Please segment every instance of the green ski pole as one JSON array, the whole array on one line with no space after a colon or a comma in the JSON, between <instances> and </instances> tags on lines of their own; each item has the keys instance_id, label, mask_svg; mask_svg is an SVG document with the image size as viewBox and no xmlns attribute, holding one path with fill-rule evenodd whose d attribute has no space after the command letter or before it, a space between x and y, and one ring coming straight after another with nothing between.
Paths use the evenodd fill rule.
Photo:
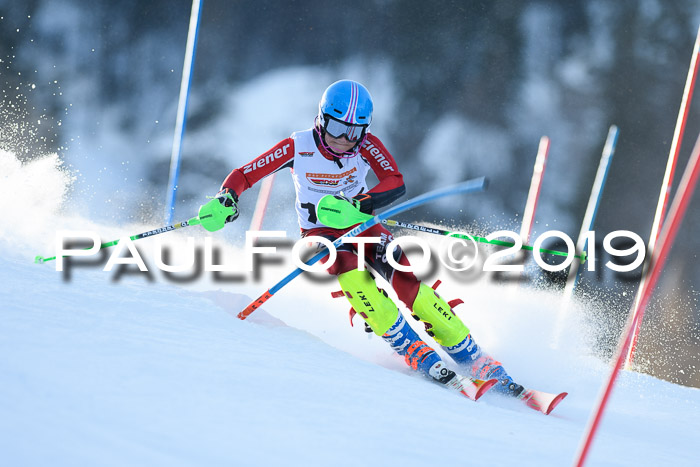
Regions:
<instances>
[{"instance_id":1,"label":"green ski pole","mask_svg":"<svg viewBox=\"0 0 700 467\"><path fill-rule=\"evenodd\" d=\"M226 207L217 199L212 199L200 207L198 215L189 219L176 224L161 227L128 237L133 241L145 238L186 227L196 225L200 225L210 232L218 230L224 227L227 217L234 214L234 210L233 206ZM46 258L37 254L34 260L35 263L44 263L56 259L56 256ZM109 247L119 244L119 239L100 244L100 249ZM89 247L84 249L91 249Z\"/></svg>"},{"instance_id":2,"label":"green ski pole","mask_svg":"<svg viewBox=\"0 0 700 467\"><path fill-rule=\"evenodd\" d=\"M477 242L501 246L511 247L515 245L514 243L495 239L493 240L488 240L485 238L477 236L469 236L451 232L446 230L393 220L388 219L381 222L384 224L390 226L404 228L417 231L431 233L439 235L447 236L469 240L472 238ZM540 252L554 255L563 256L569 256L568 252L564 252L540 248ZM580 255L573 255L577 258L584 264L587 258L586 253L584 252ZM520 249L531 251L533 250L533 246L523 245Z\"/></svg>"},{"instance_id":3,"label":"green ski pole","mask_svg":"<svg viewBox=\"0 0 700 467\"><path fill-rule=\"evenodd\" d=\"M323 209L317 209L318 220L322 223L330 227L340 229L347 228L366 221L371 216L361 212L352 204L348 200L342 201L334 200L331 196L325 204ZM440 229L388 219L381 219L380 223L390 226L404 228L417 231L470 240L472 238L478 242L501 246L513 247L515 243L498 240L488 240L483 237L464 235ZM561 256L569 256L568 252L564 252L539 248L540 252ZM584 264L586 260L586 253L584 252L580 255L573 255L577 258ZM526 245L522 245L521 249L532 251L534 247Z\"/></svg>"}]
</instances>

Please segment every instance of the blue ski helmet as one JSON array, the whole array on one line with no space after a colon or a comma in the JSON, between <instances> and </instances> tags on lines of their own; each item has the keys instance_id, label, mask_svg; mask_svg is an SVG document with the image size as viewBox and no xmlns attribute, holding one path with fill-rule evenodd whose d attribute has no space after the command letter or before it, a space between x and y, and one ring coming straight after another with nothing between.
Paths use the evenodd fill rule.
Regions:
<instances>
[{"instance_id":1,"label":"blue ski helmet","mask_svg":"<svg viewBox=\"0 0 700 467\"><path fill-rule=\"evenodd\" d=\"M351 125L365 125L366 129L370 124L372 119L373 103L370 93L363 85L355 81L349 80L340 80L330 85L323 94L319 103L319 120L321 127L325 129L328 117L345 123Z\"/></svg>"}]
</instances>

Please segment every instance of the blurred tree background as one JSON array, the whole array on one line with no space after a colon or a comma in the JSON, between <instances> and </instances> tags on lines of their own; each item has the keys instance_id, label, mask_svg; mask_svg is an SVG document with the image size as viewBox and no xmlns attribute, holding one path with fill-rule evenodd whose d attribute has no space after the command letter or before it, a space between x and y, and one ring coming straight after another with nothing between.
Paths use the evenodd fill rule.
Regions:
<instances>
[{"instance_id":1,"label":"blurred tree background","mask_svg":"<svg viewBox=\"0 0 700 467\"><path fill-rule=\"evenodd\" d=\"M547 134L552 142L534 234L554 229L577 235L609 125L620 127L620 137L596 225L599 240L608 232L625 228L648 238L700 19L700 7L695 0L437 1L400 0L320 1L242 1L204 0L187 126L178 212L189 212L217 187L226 174L295 130L310 127L319 95L330 82L347 76L364 81L378 103L373 127L400 163L410 196L458 180L486 174L491 180L489 192L456 212L453 205L440 205L415 213L416 218L460 226L475 219L485 227L515 229L524 206L539 138ZM54 151L84 175L78 197L94 201L107 197L118 207L110 216L159 222L165 198L170 150L191 4L189 0L152 0L148 2L68 0L0 0L0 80L2 87L0 146L24 159ZM647 370L674 381L700 386L697 287L700 276L696 253L699 205L695 201L685 221L659 294L645 323L642 353ZM273 102L256 95L254 85L278 72L294 78L301 67L316 94L307 111L292 116L297 125L247 145L232 131L247 119L259 127L290 111L286 95ZM582 292L606 312L600 332L601 352L609 355L637 285L606 273L604 278L584 273ZM692 104L679 162L681 173L700 129L700 103ZM230 95L247 90L233 100L235 107L246 98L260 99L260 108L232 119ZM677 357L671 363L659 357L658 347Z\"/></svg>"}]
</instances>

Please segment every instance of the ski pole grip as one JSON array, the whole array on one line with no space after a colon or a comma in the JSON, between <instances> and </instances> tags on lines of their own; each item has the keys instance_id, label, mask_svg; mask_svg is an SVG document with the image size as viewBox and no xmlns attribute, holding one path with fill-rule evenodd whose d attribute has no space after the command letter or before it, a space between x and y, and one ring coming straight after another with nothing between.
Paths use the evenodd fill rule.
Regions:
<instances>
[{"instance_id":1,"label":"ski pole grip","mask_svg":"<svg viewBox=\"0 0 700 467\"><path fill-rule=\"evenodd\" d=\"M228 217L234 214L233 208L224 206L219 200L218 198L214 198L199 208L198 216L199 224L208 231L211 232L219 230L223 228Z\"/></svg>"}]
</instances>

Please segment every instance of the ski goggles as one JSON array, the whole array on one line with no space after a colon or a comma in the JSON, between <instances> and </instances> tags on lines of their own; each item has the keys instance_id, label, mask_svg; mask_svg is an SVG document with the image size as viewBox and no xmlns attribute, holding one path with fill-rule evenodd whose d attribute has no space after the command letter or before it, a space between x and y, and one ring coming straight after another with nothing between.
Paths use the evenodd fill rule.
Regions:
<instances>
[{"instance_id":1,"label":"ski goggles","mask_svg":"<svg viewBox=\"0 0 700 467\"><path fill-rule=\"evenodd\" d=\"M358 142L364 135L367 125L359 125L349 124L335 119L326 113L324 117L326 133L335 138L339 138L344 135L348 140L350 142Z\"/></svg>"}]
</instances>

